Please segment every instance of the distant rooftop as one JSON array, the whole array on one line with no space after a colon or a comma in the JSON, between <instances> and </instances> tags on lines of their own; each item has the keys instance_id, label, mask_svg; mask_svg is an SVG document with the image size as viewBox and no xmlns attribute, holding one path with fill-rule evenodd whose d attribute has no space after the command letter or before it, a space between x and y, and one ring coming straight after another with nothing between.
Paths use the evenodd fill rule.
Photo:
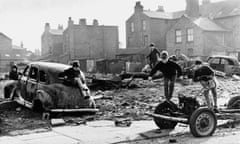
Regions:
<instances>
[{"instance_id":1,"label":"distant rooftop","mask_svg":"<svg viewBox=\"0 0 240 144\"><path fill-rule=\"evenodd\" d=\"M64 30L62 29L50 29L49 32L54 35L62 35Z\"/></svg>"},{"instance_id":2,"label":"distant rooftop","mask_svg":"<svg viewBox=\"0 0 240 144\"><path fill-rule=\"evenodd\" d=\"M220 18L232 16L240 15L240 0L224 0L226 1L212 2L208 4L200 5L200 12L201 16L205 17L214 18ZM151 18L166 19L176 19L181 17L185 12L185 10L173 12L166 12L156 11L144 10L144 12L143 13L147 15L147 16Z\"/></svg>"},{"instance_id":3,"label":"distant rooftop","mask_svg":"<svg viewBox=\"0 0 240 144\"><path fill-rule=\"evenodd\" d=\"M197 19L192 22L194 23L203 30L208 31L229 31L227 30L216 24L216 23L205 17L201 17Z\"/></svg>"}]
</instances>

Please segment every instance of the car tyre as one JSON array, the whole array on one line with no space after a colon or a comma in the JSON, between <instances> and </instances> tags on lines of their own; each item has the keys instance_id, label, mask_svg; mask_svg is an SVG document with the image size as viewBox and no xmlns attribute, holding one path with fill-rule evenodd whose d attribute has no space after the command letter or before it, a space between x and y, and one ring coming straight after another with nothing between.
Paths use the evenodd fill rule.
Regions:
<instances>
[{"instance_id":1,"label":"car tyre","mask_svg":"<svg viewBox=\"0 0 240 144\"><path fill-rule=\"evenodd\" d=\"M217 120L216 116L212 110L208 108L204 107L203 107L194 111L190 118L189 124L190 126L190 130L193 135L193 136L198 137L202 137L211 136L214 132L216 128L217 124Z\"/></svg>"},{"instance_id":2,"label":"car tyre","mask_svg":"<svg viewBox=\"0 0 240 144\"><path fill-rule=\"evenodd\" d=\"M170 116L171 116L171 112L175 111L177 110L177 106L174 103L165 101L161 103L156 107L156 108L154 112L156 114L166 114ZM159 118L154 117L154 121L157 126L161 129L172 129L176 127L174 126L176 126L178 122L166 120Z\"/></svg>"}]
</instances>

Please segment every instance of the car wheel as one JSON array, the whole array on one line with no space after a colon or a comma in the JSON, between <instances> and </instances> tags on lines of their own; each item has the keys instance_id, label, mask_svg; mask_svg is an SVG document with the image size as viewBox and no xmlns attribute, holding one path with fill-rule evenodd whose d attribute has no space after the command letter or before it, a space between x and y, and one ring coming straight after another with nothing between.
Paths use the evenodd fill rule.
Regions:
<instances>
[{"instance_id":1,"label":"car wheel","mask_svg":"<svg viewBox=\"0 0 240 144\"><path fill-rule=\"evenodd\" d=\"M177 106L173 103L170 103L166 101L165 101L161 103L156 107L156 108L154 112L155 114L159 114L171 116L171 112L173 112L177 110ZM154 121L157 126L161 129L172 129L176 127L174 126L176 126L178 122L167 120L159 118L154 117Z\"/></svg>"},{"instance_id":2,"label":"car wheel","mask_svg":"<svg viewBox=\"0 0 240 144\"><path fill-rule=\"evenodd\" d=\"M230 109L239 109L240 107L240 96L237 96L233 97L228 101L227 108Z\"/></svg>"},{"instance_id":3,"label":"car wheel","mask_svg":"<svg viewBox=\"0 0 240 144\"><path fill-rule=\"evenodd\" d=\"M200 108L194 111L190 118L189 125L190 123L190 130L193 135L193 136L198 137L202 137L211 136L214 132L216 128L217 123L217 119L216 116L213 111L208 108L202 107L204 108Z\"/></svg>"}]
</instances>

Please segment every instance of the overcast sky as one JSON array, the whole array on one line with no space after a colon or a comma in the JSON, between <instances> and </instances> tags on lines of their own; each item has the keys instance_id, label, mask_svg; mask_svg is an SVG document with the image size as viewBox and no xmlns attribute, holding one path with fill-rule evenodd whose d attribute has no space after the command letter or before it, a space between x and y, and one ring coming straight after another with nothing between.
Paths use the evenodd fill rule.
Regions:
<instances>
[{"instance_id":1,"label":"overcast sky","mask_svg":"<svg viewBox=\"0 0 240 144\"><path fill-rule=\"evenodd\" d=\"M12 38L14 45L20 45L22 40L25 47L33 51L41 48L41 35L43 32L45 23L49 21L51 28L57 28L58 24L62 24L65 29L67 25L68 16L73 18L74 23L78 23L80 18L86 18L88 24L92 24L92 19L98 19L100 25L114 25L119 27L119 40L122 44L121 47L125 47L125 22L133 13L135 4L137 0L0 0L0 32L2 32L11 38ZM181 10L185 9L185 0L140 0L145 9L156 10L159 5L163 5L166 12L167 11L174 11ZM218 0L211 0L214 1L220 1Z\"/></svg>"}]
</instances>

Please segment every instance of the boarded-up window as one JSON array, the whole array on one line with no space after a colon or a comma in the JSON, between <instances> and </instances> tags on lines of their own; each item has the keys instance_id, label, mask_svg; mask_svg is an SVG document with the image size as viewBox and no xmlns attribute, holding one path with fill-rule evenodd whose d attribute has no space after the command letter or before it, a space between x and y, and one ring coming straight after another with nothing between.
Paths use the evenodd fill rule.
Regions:
<instances>
[{"instance_id":1,"label":"boarded-up window","mask_svg":"<svg viewBox=\"0 0 240 144\"><path fill-rule=\"evenodd\" d=\"M188 42L192 42L194 39L193 33L193 29L192 28L188 28L190 29L187 29L187 40Z\"/></svg>"},{"instance_id":2,"label":"boarded-up window","mask_svg":"<svg viewBox=\"0 0 240 144\"><path fill-rule=\"evenodd\" d=\"M181 43L182 41L182 31L180 30L176 30L175 33L175 42L177 43Z\"/></svg>"}]
</instances>

